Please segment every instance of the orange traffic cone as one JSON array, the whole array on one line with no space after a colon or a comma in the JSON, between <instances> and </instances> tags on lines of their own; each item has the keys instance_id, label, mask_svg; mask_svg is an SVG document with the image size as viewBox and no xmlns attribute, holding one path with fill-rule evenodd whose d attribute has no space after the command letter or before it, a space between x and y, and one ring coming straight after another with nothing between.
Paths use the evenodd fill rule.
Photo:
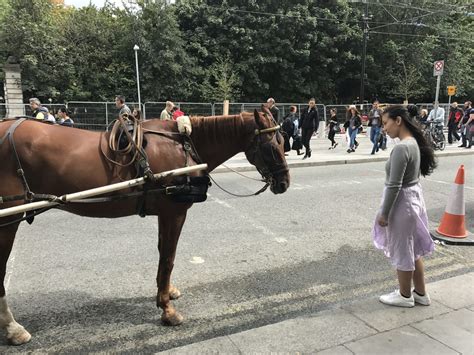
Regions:
<instances>
[{"instance_id":1,"label":"orange traffic cone","mask_svg":"<svg viewBox=\"0 0 474 355\"><path fill-rule=\"evenodd\" d=\"M464 190L464 165L461 165L459 169L452 189L452 193L449 197L446 209L439 226L436 231L442 235L454 238L463 238L467 237L467 234L465 226L465 213Z\"/></svg>"}]
</instances>

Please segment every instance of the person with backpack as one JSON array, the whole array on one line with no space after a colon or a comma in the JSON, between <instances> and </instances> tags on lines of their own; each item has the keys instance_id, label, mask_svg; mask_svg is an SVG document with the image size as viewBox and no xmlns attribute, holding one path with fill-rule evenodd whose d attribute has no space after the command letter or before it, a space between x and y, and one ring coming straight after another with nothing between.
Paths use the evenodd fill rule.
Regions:
<instances>
[{"instance_id":1,"label":"person with backpack","mask_svg":"<svg viewBox=\"0 0 474 355\"><path fill-rule=\"evenodd\" d=\"M33 110L32 115L35 119L40 120L44 122L48 120L49 120L49 110L41 104L40 100L37 98L30 98L29 100L30 108Z\"/></svg>"},{"instance_id":2,"label":"person with backpack","mask_svg":"<svg viewBox=\"0 0 474 355\"><path fill-rule=\"evenodd\" d=\"M284 148L285 154L291 150L290 139L291 138L295 139L294 138L295 134L295 123L294 123L296 116L296 106L292 106L290 107L290 111L288 114L284 119L282 125L282 131L284 139Z\"/></svg>"}]
</instances>

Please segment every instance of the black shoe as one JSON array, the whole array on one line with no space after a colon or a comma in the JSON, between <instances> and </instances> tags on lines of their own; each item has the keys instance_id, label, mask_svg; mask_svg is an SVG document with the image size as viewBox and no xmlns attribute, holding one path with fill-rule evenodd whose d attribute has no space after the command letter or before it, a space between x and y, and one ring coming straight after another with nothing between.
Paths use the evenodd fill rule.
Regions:
<instances>
[{"instance_id":1,"label":"black shoe","mask_svg":"<svg viewBox=\"0 0 474 355\"><path fill-rule=\"evenodd\" d=\"M337 142L333 145L333 149L335 149L337 147L338 143Z\"/></svg>"},{"instance_id":2,"label":"black shoe","mask_svg":"<svg viewBox=\"0 0 474 355\"><path fill-rule=\"evenodd\" d=\"M306 153L302 159L303 160L307 159L308 157L308 156Z\"/></svg>"},{"instance_id":3,"label":"black shoe","mask_svg":"<svg viewBox=\"0 0 474 355\"><path fill-rule=\"evenodd\" d=\"M464 147L467 149L471 149L472 146L466 146L468 147Z\"/></svg>"},{"instance_id":4,"label":"black shoe","mask_svg":"<svg viewBox=\"0 0 474 355\"><path fill-rule=\"evenodd\" d=\"M360 143L355 143L355 147L354 150L358 148L359 144Z\"/></svg>"},{"instance_id":5,"label":"black shoe","mask_svg":"<svg viewBox=\"0 0 474 355\"><path fill-rule=\"evenodd\" d=\"M463 145L461 145L457 147L461 148L465 147L464 148L467 146Z\"/></svg>"},{"instance_id":6,"label":"black shoe","mask_svg":"<svg viewBox=\"0 0 474 355\"><path fill-rule=\"evenodd\" d=\"M372 152L369 154L374 155L375 155L375 152Z\"/></svg>"},{"instance_id":7,"label":"black shoe","mask_svg":"<svg viewBox=\"0 0 474 355\"><path fill-rule=\"evenodd\" d=\"M298 157L299 155L303 155L305 153L299 152L297 153Z\"/></svg>"},{"instance_id":8,"label":"black shoe","mask_svg":"<svg viewBox=\"0 0 474 355\"><path fill-rule=\"evenodd\" d=\"M312 150L310 149L307 154L309 159L310 156L311 157Z\"/></svg>"},{"instance_id":9,"label":"black shoe","mask_svg":"<svg viewBox=\"0 0 474 355\"><path fill-rule=\"evenodd\" d=\"M352 152L352 149L348 148L350 149L346 149L348 150L345 152L350 153Z\"/></svg>"}]
</instances>

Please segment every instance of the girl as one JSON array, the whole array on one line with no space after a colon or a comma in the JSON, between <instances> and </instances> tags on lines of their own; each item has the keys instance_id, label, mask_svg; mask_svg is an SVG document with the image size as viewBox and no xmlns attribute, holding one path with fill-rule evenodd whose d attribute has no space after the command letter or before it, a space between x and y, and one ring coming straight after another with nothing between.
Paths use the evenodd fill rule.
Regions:
<instances>
[{"instance_id":1,"label":"girl","mask_svg":"<svg viewBox=\"0 0 474 355\"><path fill-rule=\"evenodd\" d=\"M386 179L382 207L377 215L373 230L374 243L377 248L384 250L385 255L390 258L392 264L396 267L399 285L399 289L392 293L381 296L380 301L385 304L402 307L413 307L415 302L426 306L430 304L430 299L425 289L424 270L422 257L431 253L434 249L434 244L429 234L426 209L419 180L420 173L424 176L429 175L436 166L435 156L432 148L426 141L416 121L418 112L416 106L410 105L408 109L401 105L395 105L387 108L384 112L382 118L384 129L390 138L400 138L400 143L394 147L386 164ZM414 284L414 289L412 294L412 279Z\"/></svg>"},{"instance_id":2,"label":"girl","mask_svg":"<svg viewBox=\"0 0 474 355\"><path fill-rule=\"evenodd\" d=\"M346 128L349 134L350 140L349 148L346 152L349 153L355 152L355 150L359 144L356 140L357 134L362 124L361 116L355 105L351 105L349 108L346 122L343 127Z\"/></svg>"}]
</instances>

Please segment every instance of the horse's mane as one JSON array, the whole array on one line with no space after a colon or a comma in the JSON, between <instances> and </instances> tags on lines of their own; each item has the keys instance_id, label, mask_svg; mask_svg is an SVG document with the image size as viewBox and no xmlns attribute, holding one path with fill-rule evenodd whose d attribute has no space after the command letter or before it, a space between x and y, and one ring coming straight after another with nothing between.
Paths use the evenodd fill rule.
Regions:
<instances>
[{"instance_id":1,"label":"horse's mane","mask_svg":"<svg viewBox=\"0 0 474 355\"><path fill-rule=\"evenodd\" d=\"M253 117L253 113L245 112L235 115L209 116L205 117L201 116L190 116L193 132L197 139L204 141L217 142L226 142L233 141L249 131L249 125L245 123L247 122L249 117ZM253 125L251 129L253 130Z\"/></svg>"}]
</instances>

